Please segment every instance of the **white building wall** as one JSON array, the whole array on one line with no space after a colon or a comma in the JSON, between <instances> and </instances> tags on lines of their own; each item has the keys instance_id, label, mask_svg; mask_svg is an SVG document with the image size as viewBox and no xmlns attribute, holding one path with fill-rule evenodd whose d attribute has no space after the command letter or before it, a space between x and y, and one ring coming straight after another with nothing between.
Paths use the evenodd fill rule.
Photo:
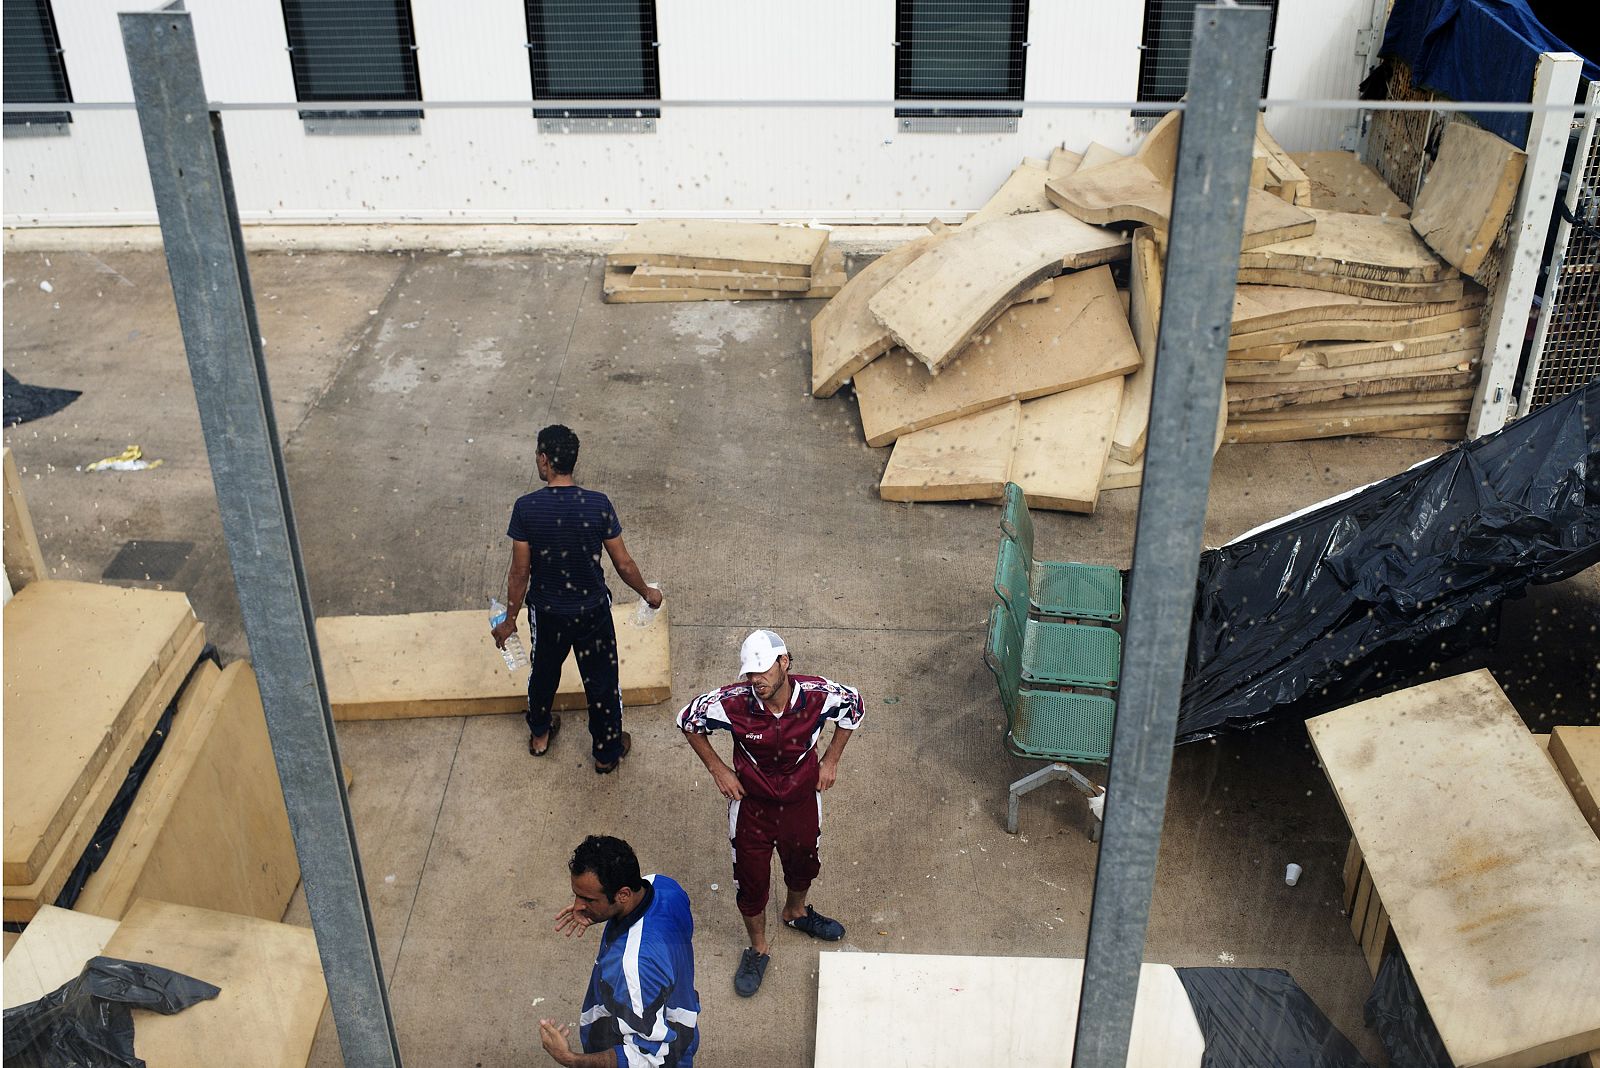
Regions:
<instances>
[{"instance_id":1,"label":"white building wall","mask_svg":"<svg viewBox=\"0 0 1600 1068\"><path fill-rule=\"evenodd\" d=\"M522 0L412 0L425 116L420 134L309 135L293 109L223 112L241 215L248 221L394 221L514 222L615 221L647 216L796 218L843 222L956 219L983 203L1023 155L1043 156L1056 143L1081 151L1092 139L1128 152L1142 136L1125 110L1026 107L1017 132L1005 134L902 133L888 107L666 107L653 135L541 135L529 106L463 109L427 107L427 101L524 101L531 97ZM724 0L659 0L661 92L665 100L888 101L893 94L893 0L813 0L797 5ZM153 222L155 212L133 112L79 111L67 137L8 139L4 146L4 222L8 225L94 225ZM1129 101L1136 95L1142 6L1133 0L1033 0L1025 98L1040 101ZM294 93L281 7L277 0L190 0L208 94L223 103L293 102ZM1372 0L1281 0L1269 96L1353 97L1363 71L1354 44ZM74 96L85 103L132 100L116 17L128 0L57 0L54 6ZM1268 123L1289 149L1335 147L1351 115L1276 108Z\"/></svg>"},{"instance_id":2,"label":"white building wall","mask_svg":"<svg viewBox=\"0 0 1600 1068\"><path fill-rule=\"evenodd\" d=\"M1372 0L1322 2L1298 3L1281 2L1275 30L1275 44L1268 90L1268 99L1319 100L1355 100L1361 80L1368 74L1368 60L1358 54L1358 34L1383 12L1374 13ZM1291 152L1343 147L1355 149L1356 116L1348 109L1278 108L1269 108L1265 117L1269 128L1284 147Z\"/></svg>"}]
</instances>

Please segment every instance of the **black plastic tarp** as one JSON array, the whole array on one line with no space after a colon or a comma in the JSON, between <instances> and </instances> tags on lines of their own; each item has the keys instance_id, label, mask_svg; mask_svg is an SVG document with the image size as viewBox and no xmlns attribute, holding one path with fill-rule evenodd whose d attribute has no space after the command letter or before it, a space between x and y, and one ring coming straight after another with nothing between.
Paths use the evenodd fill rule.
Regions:
<instances>
[{"instance_id":1,"label":"black plastic tarp","mask_svg":"<svg viewBox=\"0 0 1600 1068\"><path fill-rule=\"evenodd\" d=\"M1209 737L1227 728L1252 727L1275 715L1312 711L1357 697L1380 675L1387 686L1429 669L1430 661L1494 639L1493 614L1502 600L1533 583L1556 582L1600 561L1600 377L1571 395L1484 438L1464 443L1410 470L1274 523L1201 556L1178 729L1180 743Z\"/></svg>"},{"instance_id":2,"label":"black plastic tarp","mask_svg":"<svg viewBox=\"0 0 1600 1068\"><path fill-rule=\"evenodd\" d=\"M67 406L81 395L81 391L23 384L7 370L0 375L3 380L3 425L7 427L27 422L54 414Z\"/></svg>"},{"instance_id":3,"label":"black plastic tarp","mask_svg":"<svg viewBox=\"0 0 1600 1068\"><path fill-rule=\"evenodd\" d=\"M1377 979L1364 1007L1364 1020L1368 1027L1376 1031L1390 1058L1390 1068L1454 1068L1455 1063L1447 1052L1402 952L1391 948L1381 964ZM1584 1068L1589 1059L1585 1055L1552 1062L1542 1068Z\"/></svg>"},{"instance_id":4,"label":"black plastic tarp","mask_svg":"<svg viewBox=\"0 0 1600 1068\"><path fill-rule=\"evenodd\" d=\"M1200 1068L1369 1068L1368 1063L1287 972L1275 969L1218 968L1177 968L1177 974L1186 991L1206 1044Z\"/></svg>"},{"instance_id":5,"label":"black plastic tarp","mask_svg":"<svg viewBox=\"0 0 1600 1068\"><path fill-rule=\"evenodd\" d=\"M149 773L170 735L181 698L201 665L207 661L220 667L220 658L215 646L208 643L152 730L148 739L126 774L118 791L53 904L58 908L72 909L89 878L99 869L118 835Z\"/></svg>"},{"instance_id":6,"label":"black plastic tarp","mask_svg":"<svg viewBox=\"0 0 1600 1068\"><path fill-rule=\"evenodd\" d=\"M144 1068L145 1062L135 1055L135 1029L131 1009L138 1008L171 1015L201 1001L215 998L221 992L215 985L157 966L106 957L93 957L77 977L38 1000L4 1010L4 1064L9 1068Z\"/></svg>"}]
</instances>

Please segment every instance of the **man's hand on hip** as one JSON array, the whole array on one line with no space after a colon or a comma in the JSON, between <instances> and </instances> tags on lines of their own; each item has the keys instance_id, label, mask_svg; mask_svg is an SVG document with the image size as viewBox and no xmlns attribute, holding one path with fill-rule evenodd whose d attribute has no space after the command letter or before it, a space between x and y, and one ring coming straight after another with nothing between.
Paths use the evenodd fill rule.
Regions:
<instances>
[{"instance_id":1,"label":"man's hand on hip","mask_svg":"<svg viewBox=\"0 0 1600 1068\"><path fill-rule=\"evenodd\" d=\"M741 800L745 795L745 791L735 771L724 765L712 770L714 782L721 794L729 800Z\"/></svg>"},{"instance_id":2,"label":"man's hand on hip","mask_svg":"<svg viewBox=\"0 0 1600 1068\"><path fill-rule=\"evenodd\" d=\"M826 791L836 783L838 760L824 757L819 763L818 791Z\"/></svg>"}]
</instances>

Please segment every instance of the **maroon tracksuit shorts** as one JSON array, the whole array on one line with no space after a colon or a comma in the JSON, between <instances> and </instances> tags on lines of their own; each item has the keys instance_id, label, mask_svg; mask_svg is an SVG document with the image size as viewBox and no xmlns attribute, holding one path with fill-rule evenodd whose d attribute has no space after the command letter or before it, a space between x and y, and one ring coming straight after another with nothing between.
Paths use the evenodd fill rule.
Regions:
<instances>
[{"instance_id":1,"label":"maroon tracksuit shorts","mask_svg":"<svg viewBox=\"0 0 1600 1068\"><path fill-rule=\"evenodd\" d=\"M787 889L794 891L808 890L820 869L820 791L796 801L783 803L748 796L731 802L729 808L729 827L738 909L746 917L763 913L769 897L771 857L775 847L778 853Z\"/></svg>"}]
</instances>

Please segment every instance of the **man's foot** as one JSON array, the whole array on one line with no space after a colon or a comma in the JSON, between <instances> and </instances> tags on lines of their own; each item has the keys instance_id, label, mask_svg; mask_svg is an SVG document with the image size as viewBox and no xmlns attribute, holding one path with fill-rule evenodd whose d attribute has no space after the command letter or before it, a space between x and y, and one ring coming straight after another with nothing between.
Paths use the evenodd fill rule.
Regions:
<instances>
[{"instance_id":1,"label":"man's foot","mask_svg":"<svg viewBox=\"0 0 1600 1068\"><path fill-rule=\"evenodd\" d=\"M553 743L560 730L562 721L559 714L552 713L550 726L545 736L541 739L530 734L528 749L529 753L536 757L541 757L546 754Z\"/></svg>"},{"instance_id":2,"label":"man's foot","mask_svg":"<svg viewBox=\"0 0 1600 1068\"><path fill-rule=\"evenodd\" d=\"M759 989L771 957L767 954L760 954L752 947L747 947L742 953L740 962L733 981L736 992L741 997L752 997Z\"/></svg>"},{"instance_id":3,"label":"man's foot","mask_svg":"<svg viewBox=\"0 0 1600 1068\"><path fill-rule=\"evenodd\" d=\"M816 938L827 941L837 941L843 938L845 933L845 927L837 921L817 913L811 906L807 904L804 916L793 919L784 919L784 925Z\"/></svg>"},{"instance_id":4,"label":"man's foot","mask_svg":"<svg viewBox=\"0 0 1600 1068\"><path fill-rule=\"evenodd\" d=\"M608 774L617 769L622 761L631 752L631 734L625 731L621 734L622 746L622 751L616 760L608 764L595 763L595 770L597 774Z\"/></svg>"}]
</instances>

